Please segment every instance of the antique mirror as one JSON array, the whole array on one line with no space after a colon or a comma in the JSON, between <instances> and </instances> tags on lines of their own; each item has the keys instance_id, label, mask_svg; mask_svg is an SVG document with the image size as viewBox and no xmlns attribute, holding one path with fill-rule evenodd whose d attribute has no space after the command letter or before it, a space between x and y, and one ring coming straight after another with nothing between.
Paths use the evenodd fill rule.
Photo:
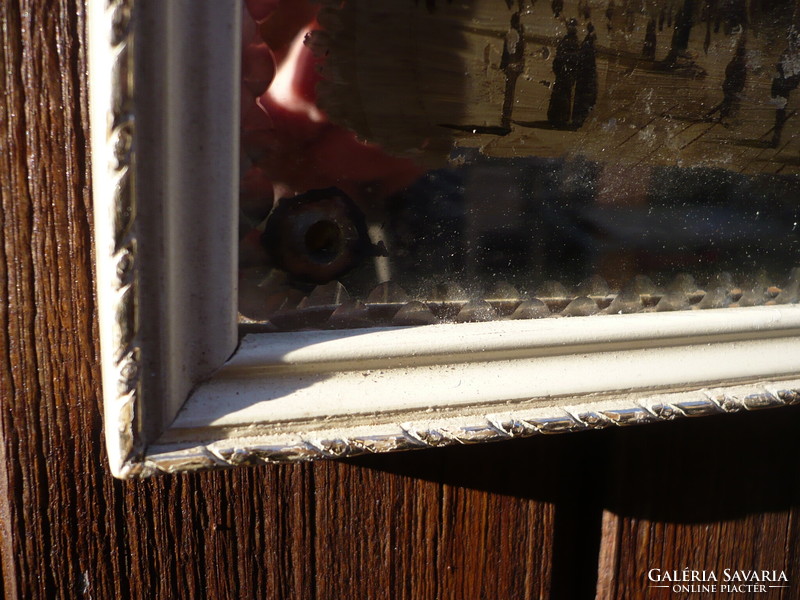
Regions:
<instances>
[{"instance_id":1,"label":"antique mirror","mask_svg":"<svg viewBox=\"0 0 800 600\"><path fill-rule=\"evenodd\" d=\"M90 11L92 129L98 285L107 441L112 468L118 477L486 441L780 406L800 401L800 123L797 113L800 73L800 16L796 2L747 0L91 0Z\"/></svg>"}]
</instances>

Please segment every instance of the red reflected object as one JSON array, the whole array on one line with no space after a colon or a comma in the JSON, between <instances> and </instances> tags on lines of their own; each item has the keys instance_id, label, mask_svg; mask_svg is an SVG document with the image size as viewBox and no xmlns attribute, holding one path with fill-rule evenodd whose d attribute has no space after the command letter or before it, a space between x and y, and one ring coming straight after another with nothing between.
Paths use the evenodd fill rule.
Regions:
<instances>
[{"instance_id":1,"label":"red reflected object","mask_svg":"<svg viewBox=\"0 0 800 600\"><path fill-rule=\"evenodd\" d=\"M262 22L267 18L278 8L280 1L278 0L245 0L245 5L247 10L256 22Z\"/></svg>"},{"instance_id":2,"label":"red reflected object","mask_svg":"<svg viewBox=\"0 0 800 600\"><path fill-rule=\"evenodd\" d=\"M264 42L246 44L243 48L242 55L242 80L245 85L253 96L259 96L265 92L274 78L276 70L276 66L274 57L268 46Z\"/></svg>"}]
</instances>

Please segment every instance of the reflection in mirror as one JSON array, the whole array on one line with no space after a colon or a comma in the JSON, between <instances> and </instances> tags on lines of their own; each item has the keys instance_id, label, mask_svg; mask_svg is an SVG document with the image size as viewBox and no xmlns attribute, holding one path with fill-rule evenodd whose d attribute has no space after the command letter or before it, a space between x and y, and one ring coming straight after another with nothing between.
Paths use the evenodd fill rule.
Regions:
<instances>
[{"instance_id":1,"label":"reflection in mirror","mask_svg":"<svg viewBox=\"0 0 800 600\"><path fill-rule=\"evenodd\" d=\"M239 297L241 321L265 330L402 325L712 308L798 302L800 271L800 143L795 89L800 81L800 16L793 0L463 0L247 0L243 47Z\"/></svg>"}]
</instances>

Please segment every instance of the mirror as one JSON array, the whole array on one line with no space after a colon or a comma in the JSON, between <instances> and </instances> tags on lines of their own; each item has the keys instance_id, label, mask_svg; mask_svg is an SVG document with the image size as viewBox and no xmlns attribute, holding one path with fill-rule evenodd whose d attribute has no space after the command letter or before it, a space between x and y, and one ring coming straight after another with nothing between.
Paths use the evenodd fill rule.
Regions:
<instances>
[{"instance_id":1,"label":"mirror","mask_svg":"<svg viewBox=\"0 0 800 600\"><path fill-rule=\"evenodd\" d=\"M800 45L794 3L737 0L559 1L540 0L273 2L247 1L243 71L242 174L240 217L240 311L243 322L281 330L415 324L744 306L797 302L800 237L800 159L794 91L800 80Z\"/></svg>"}]
</instances>

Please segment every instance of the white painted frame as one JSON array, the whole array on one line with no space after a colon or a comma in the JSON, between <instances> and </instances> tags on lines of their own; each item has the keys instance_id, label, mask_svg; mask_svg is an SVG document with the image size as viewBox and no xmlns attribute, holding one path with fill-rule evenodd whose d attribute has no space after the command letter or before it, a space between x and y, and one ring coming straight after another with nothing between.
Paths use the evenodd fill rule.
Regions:
<instances>
[{"instance_id":1,"label":"white painted frame","mask_svg":"<svg viewBox=\"0 0 800 600\"><path fill-rule=\"evenodd\" d=\"M236 219L238 164L240 0L89 0L91 97L98 292L106 437L112 473L125 477L263 462L301 460L449 444L499 440L541 433L564 432L800 403L800 306L794 305L396 328L246 335L239 341L236 310Z\"/></svg>"}]
</instances>

